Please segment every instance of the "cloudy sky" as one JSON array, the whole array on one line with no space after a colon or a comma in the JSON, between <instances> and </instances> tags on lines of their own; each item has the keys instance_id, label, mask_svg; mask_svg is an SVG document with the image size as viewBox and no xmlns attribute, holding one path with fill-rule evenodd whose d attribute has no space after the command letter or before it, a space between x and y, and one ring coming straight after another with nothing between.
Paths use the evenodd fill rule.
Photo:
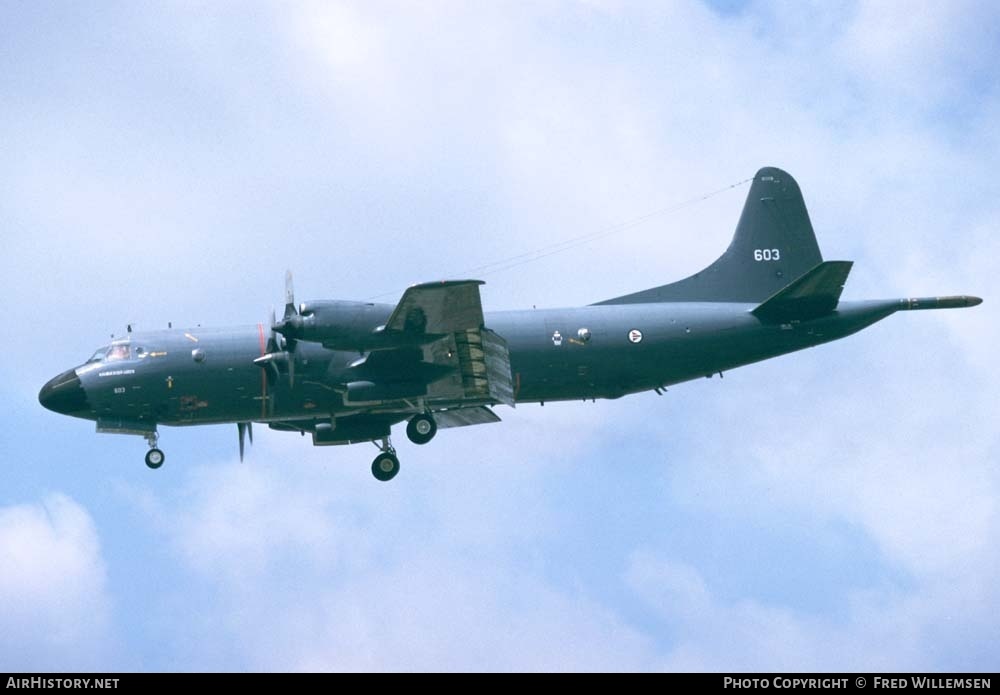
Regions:
<instances>
[{"instance_id":1,"label":"cloudy sky","mask_svg":"<svg viewBox=\"0 0 1000 695\"><path fill-rule=\"evenodd\" d=\"M1000 9L989 1L917 2L440 2L197 3L0 3L0 274L6 306L0 374L0 670L652 669L995 670L1000 606L1000 372L996 368L1000 190ZM848 340L671 389L612 402L500 408L504 424L447 431L426 448L399 441L403 472L389 485L370 477L371 447L313 449L307 439L259 430L246 464L238 463L236 428L163 429L164 469L147 471L140 438L94 434L93 424L45 412L36 402L39 386L132 323L137 326L253 324L281 301L284 269L294 269L299 298L395 299L412 282L481 274L487 309L585 304L676 279L705 266L726 247L747 192L744 185L561 253L494 273L496 261L604 230L742 181L766 164L790 170L804 191L825 258L855 260L845 299L971 293L987 300L973 310L897 315Z\"/></svg>"}]
</instances>

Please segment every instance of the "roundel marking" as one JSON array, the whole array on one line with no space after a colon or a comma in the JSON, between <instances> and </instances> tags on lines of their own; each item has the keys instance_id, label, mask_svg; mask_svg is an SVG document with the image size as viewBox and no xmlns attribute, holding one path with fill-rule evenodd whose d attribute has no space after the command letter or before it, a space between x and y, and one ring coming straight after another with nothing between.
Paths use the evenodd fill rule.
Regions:
<instances>
[{"instance_id":1,"label":"roundel marking","mask_svg":"<svg viewBox=\"0 0 1000 695\"><path fill-rule=\"evenodd\" d=\"M628 334L628 339L631 343L636 344L642 341L643 335L641 331L637 329L631 329Z\"/></svg>"}]
</instances>

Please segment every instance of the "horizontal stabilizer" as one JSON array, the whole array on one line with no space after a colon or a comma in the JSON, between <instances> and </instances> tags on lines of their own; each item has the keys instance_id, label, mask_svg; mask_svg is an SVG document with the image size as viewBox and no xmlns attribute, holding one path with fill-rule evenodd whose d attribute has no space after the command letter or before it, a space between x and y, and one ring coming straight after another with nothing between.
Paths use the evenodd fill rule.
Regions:
<instances>
[{"instance_id":1,"label":"horizontal stabilizer","mask_svg":"<svg viewBox=\"0 0 1000 695\"><path fill-rule=\"evenodd\" d=\"M763 321L774 322L796 320L803 321L817 318L830 313L836 308L853 263L849 261L826 261L816 266L756 307L752 313Z\"/></svg>"}]
</instances>

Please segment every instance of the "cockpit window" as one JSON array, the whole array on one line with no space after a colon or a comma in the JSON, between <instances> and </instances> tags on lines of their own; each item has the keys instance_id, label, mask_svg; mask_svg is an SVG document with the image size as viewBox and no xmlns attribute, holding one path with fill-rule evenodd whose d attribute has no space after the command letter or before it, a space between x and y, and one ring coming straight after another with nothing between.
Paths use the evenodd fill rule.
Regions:
<instances>
[{"instance_id":1,"label":"cockpit window","mask_svg":"<svg viewBox=\"0 0 1000 695\"><path fill-rule=\"evenodd\" d=\"M118 345L113 345L107 354L106 361L117 361L129 359L129 346L120 344Z\"/></svg>"},{"instance_id":2,"label":"cockpit window","mask_svg":"<svg viewBox=\"0 0 1000 695\"><path fill-rule=\"evenodd\" d=\"M129 359L130 355L130 349L128 344L117 344L109 346L104 346L98 349L87 361L87 363L120 361Z\"/></svg>"}]
</instances>

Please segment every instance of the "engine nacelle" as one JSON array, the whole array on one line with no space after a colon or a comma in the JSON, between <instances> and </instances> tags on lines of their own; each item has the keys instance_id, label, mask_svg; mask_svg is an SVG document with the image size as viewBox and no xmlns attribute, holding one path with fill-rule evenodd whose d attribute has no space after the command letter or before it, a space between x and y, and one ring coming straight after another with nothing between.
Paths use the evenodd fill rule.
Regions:
<instances>
[{"instance_id":1,"label":"engine nacelle","mask_svg":"<svg viewBox=\"0 0 1000 695\"><path fill-rule=\"evenodd\" d=\"M385 324L394 309L391 305L343 301L316 301L301 305L301 313L284 319L276 329L288 338L320 343L331 349L364 351L382 341L375 329Z\"/></svg>"}]
</instances>

